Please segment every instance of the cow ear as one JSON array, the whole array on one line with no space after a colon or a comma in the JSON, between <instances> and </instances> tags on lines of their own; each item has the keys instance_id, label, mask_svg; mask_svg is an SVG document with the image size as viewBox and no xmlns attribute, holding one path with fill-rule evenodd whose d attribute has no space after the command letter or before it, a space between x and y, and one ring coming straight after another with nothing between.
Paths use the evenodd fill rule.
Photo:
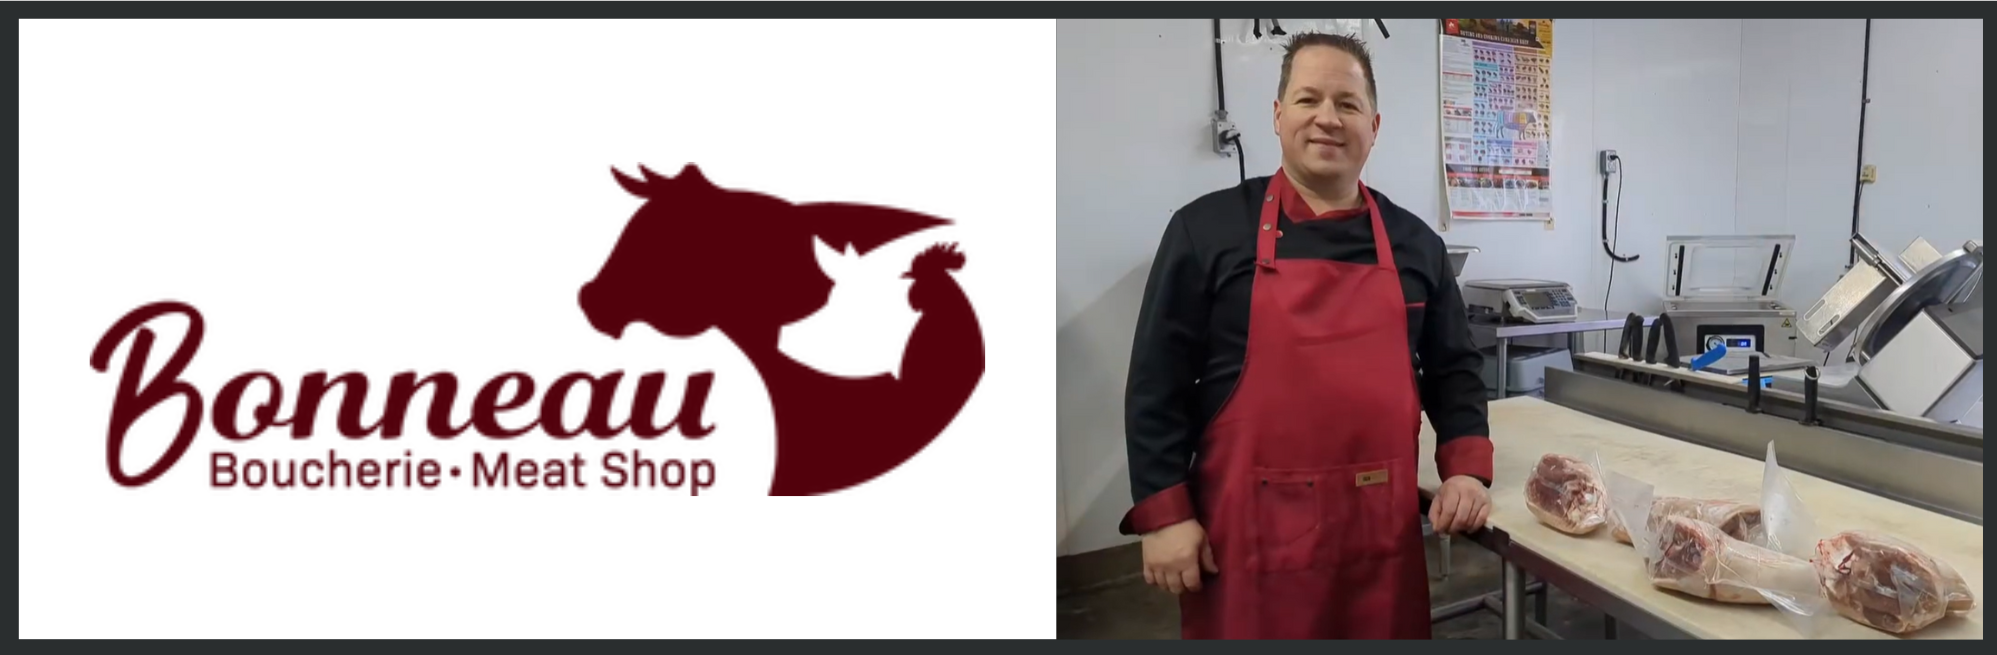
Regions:
<instances>
[{"instance_id":1,"label":"cow ear","mask_svg":"<svg viewBox=\"0 0 1997 655\"><path fill-rule=\"evenodd\" d=\"M815 257L820 269L824 272L826 276L836 281L840 279L850 265L850 258L847 254L833 248L820 239L812 238Z\"/></svg>"}]
</instances>

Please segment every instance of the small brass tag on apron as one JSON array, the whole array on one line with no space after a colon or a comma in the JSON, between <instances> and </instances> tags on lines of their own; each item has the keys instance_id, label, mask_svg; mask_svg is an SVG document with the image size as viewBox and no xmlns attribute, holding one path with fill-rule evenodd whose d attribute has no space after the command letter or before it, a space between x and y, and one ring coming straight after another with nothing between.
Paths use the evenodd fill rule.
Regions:
<instances>
[{"instance_id":1,"label":"small brass tag on apron","mask_svg":"<svg viewBox=\"0 0 1997 655\"><path fill-rule=\"evenodd\" d=\"M1369 471L1358 473L1356 477L1356 486L1366 486L1385 483L1388 481L1388 470L1383 469L1381 470Z\"/></svg>"}]
</instances>

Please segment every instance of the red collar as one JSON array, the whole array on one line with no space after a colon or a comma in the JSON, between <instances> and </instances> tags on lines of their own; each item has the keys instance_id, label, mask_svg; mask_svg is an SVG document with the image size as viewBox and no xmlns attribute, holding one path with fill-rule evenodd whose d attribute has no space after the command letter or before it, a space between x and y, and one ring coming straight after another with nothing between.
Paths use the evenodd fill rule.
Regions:
<instances>
[{"instance_id":1,"label":"red collar","mask_svg":"<svg viewBox=\"0 0 1997 655\"><path fill-rule=\"evenodd\" d=\"M1334 209L1320 214L1313 212L1292 184L1287 184L1280 208L1284 215L1294 222L1300 222L1318 220L1333 220L1354 218L1368 215L1368 208L1363 203L1361 207L1345 209ZM1362 204L1364 200L1364 192L1362 191Z\"/></svg>"}]
</instances>

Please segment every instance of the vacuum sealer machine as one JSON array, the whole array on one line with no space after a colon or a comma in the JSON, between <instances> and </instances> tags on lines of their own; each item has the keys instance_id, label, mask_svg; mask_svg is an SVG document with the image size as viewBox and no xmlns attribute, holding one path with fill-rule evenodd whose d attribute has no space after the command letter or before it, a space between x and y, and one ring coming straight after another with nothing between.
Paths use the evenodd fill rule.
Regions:
<instances>
[{"instance_id":1,"label":"vacuum sealer machine","mask_svg":"<svg viewBox=\"0 0 1997 655\"><path fill-rule=\"evenodd\" d=\"M1794 245L1794 235L1754 235L1746 236L1677 236L1667 237L1664 314L1671 316L1680 353L1701 354L1724 344L1731 357L1760 352L1766 364L1778 368L1809 363L1798 358L1796 312L1777 299Z\"/></svg>"}]
</instances>

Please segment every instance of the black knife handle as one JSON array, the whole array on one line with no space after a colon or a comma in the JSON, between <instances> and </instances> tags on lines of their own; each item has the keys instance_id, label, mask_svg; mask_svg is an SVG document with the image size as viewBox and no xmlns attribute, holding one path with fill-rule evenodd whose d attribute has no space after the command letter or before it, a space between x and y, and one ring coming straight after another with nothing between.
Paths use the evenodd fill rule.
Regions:
<instances>
[{"instance_id":1,"label":"black knife handle","mask_svg":"<svg viewBox=\"0 0 1997 655\"><path fill-rule=\"evenodd\" d=\"M1803 416L1800 422L1804 425L1811 426L1820 425L1821 421L1817 418L1818 382L1820 373L1817 367L1811 366L1805 369L1804 390L1804 401Z\"/></svg>"},{"instance_id":2,"label":"black knife handle","mask_svg":"<svg viewBox=\"0 0 1997 655\"><path fill-rule=\"evenodd\" d=\"M1640 360L1643 340L1643 321L1641 316L1635 313L1630 313L1626 317L1616 355L1623 360L1632 361ZM1641 383L1640 375L1626 368L1619 368L1616 375L1618 380L1629 378Z\"/></svg>"},{"instance_id":3,"label":"black knife handle","mask_svg":"<svg viewBox=\"0 0 1997 655\"><path fill-rule=\"evenodd\" d=\"M1666 358L1664 362L1668 367L1677 368L1682 366L1679 360L1679 353L1675 336L1675 328L1668 314L1661 314L1652 322L1645 358L1646 363L1658 363L1657 356L1658 350L1661 344L1666 352Z\"/></svg>"},{"instance_id":4,"label":"black knife handle","mask_svg":"<svg viewBox=\"0 0 1997 655\"><path fill-rule=\"evenodd\" d=\"M1759 362L1760 358L1758 354L1750 354L1749 360L1748 376L1747 380L1748 388L1748 400L1747 411L1752 414L1761 413L1760 406L1762 387Z\"/></svg>"},{"instance_id":5,"label":"black knife handle","mask_svg":"<svg viewBox=\"0 0 1997 655\"><path fill-rule=\"evenodd\" d=\"M1622 333L1622 337L1618 352L1618 356L1624 359L1639 359L1643 337L1643 321L1640 315L1631 312L1626 318Z\"/></svg>"}]
</instances>

